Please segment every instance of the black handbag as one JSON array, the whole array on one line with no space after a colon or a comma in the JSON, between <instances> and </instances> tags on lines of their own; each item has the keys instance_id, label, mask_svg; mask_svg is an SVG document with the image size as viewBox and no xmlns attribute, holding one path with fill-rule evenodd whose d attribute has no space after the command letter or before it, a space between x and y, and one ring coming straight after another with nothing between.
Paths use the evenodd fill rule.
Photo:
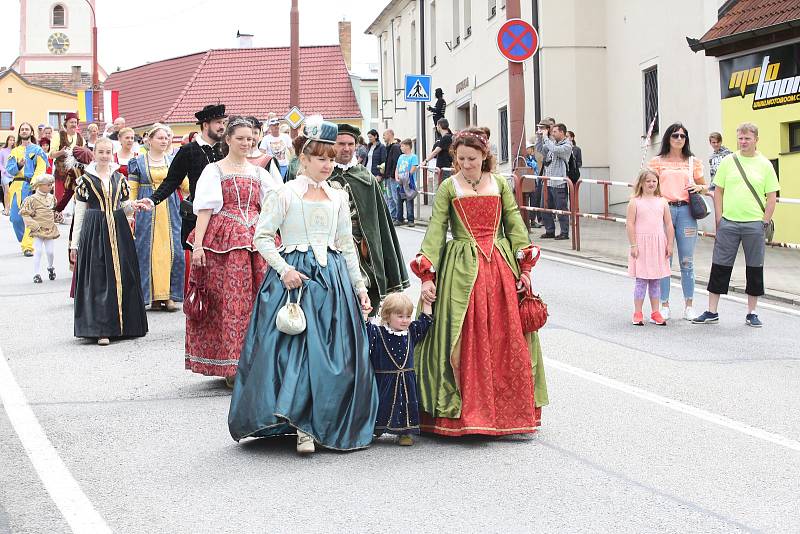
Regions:
<instances>
[{"instance_id":1,"label":"black handbag","mask_svg":"<svg viewBox=\"0 0 800 534\"><path fill-rule=\"evenodd\" d=\"M693 192L689 192L689 202L690 212L693 218L697 220L701 220L708 216L710 212L708 205L702 194ZM689 180L690 184L694 185L693 172L693 163L694 157L689 157Z\"/></svg>"}]
</instances>

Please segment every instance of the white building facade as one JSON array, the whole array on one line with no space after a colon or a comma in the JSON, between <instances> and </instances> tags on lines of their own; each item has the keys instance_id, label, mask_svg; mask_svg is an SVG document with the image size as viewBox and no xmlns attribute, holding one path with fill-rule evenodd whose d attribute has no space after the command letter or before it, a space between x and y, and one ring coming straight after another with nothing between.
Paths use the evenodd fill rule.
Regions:
<instances>
[{"instance_id":1,"label":"white building facade","mask_svg":"<svg viewBox=\"0 0 800 534\"><path fill-rule=\"evenodd\" d=\"M705 160L709 151L706 134L720 128L717 62L691 51L685 37L702 35L717 19L717 11L724 0L640 0L521 0L521 19L533 23L536 9L540 41L538 54L523 64L526 100L524 121L527 138L533 140L536 122L548 115L574 131L583 156L582 177L631 181L639 169L642 157L642 137L651 116L658 111L659 132L655 132L646 157L653 155L661 133L670 122L682 121L690 132L695 154ZM499 28L507 19L504 0L392 0L366 32L377 37L381 60L379 82L382 126L393 128L399 136L415 137L418 107L403 100L403 76L407 73L432 75L432 88L442 87L447 103L446 116L454 130L470 125L489 126L502 171L510 171L518 152L524 154L524 148L508 145L508 63L499 53L496 41ZM426 112L427 147L429 151L433 142L431 114ZM596 208L596 197L586 187L581 204L589 202ZM534 60L540 63L540 85L534 86ZM611 196L622 202L630 192L621 190ZM541 116L535 116L536 93L540 96Z\"/></svg>"}]
</instances>

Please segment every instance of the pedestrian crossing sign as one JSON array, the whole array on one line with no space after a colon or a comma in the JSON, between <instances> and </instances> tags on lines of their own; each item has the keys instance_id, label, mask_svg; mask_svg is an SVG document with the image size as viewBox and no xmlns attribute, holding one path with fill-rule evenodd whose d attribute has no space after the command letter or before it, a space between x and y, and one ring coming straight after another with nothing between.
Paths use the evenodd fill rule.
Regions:
<instances>
[{"instance_id":1,"label":"pedestrian crossing sign","mask_svg":"<svg viewBox=\"0 0 800 534\"><path fill-rule=\"evenodd\" d=\"M431 76L425 75L407 74L405 77L405 102L427 102L431 101Z\"/></svg>"}]
</instances>

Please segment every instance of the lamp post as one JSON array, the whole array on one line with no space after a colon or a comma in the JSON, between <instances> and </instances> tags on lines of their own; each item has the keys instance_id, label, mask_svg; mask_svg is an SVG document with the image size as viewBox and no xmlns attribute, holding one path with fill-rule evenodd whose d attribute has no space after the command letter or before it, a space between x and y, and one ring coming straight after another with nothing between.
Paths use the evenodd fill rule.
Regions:
<instances>
[{"instance_id":1,"label":"lamp post","mask_svg":"<svg viewBox=\"0 0 800 534\"><path fill-rule=\"evenodd\" d=\"M292 0L290 14L290 83L289 106L291 108L295 106L299 107L299 82L300 60L299 35L299 13L298 0ZM297 129L292 129L291 136L294 139L297 135Z\"/></svg>"},{"instance_id":2,"label":"lamp post","mask_svg":"<svg viewBox=\"0 0 800 534\"><path fill-rule=\"evenodd\" d=\"M93 0L85 0L91 10L92 20L92 59L93 63L92 70L92 103L94 120L99 121L99 98L97 92L99 89L99 74L97 50L97 37L96 14Z\"/></svg>"}]
</instances>

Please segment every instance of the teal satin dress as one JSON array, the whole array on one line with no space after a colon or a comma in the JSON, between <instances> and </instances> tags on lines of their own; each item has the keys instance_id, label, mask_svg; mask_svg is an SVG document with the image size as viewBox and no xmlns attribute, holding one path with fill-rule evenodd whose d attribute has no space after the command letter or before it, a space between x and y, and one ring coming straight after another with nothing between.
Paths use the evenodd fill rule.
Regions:
<instances>
[{"instance_id":1,"label":"teal satin dress","mask_svg":"<svg viewBox=\"0 0 800 534\"><path fill-rule=\"evenodd\" d=\"M319 266L313 252L292 251L283 259L310 278L305 282L301 303L307 322L307 330L299 335L288 335L278 331L275 322L278 311L286 302L286 291L276 271L271 269L265 279L255 303L249 328L241 354L228 420L231 436L238 441L247 437L262 437L292 433L299 429L313 436L316 442L330 449L349 450L367 447L372 440L378 405L377 387L369 358L367 333L358 301L347 273L344 259L339 253L328 251L328 266Z\"/></svg>"}]
</instances>

